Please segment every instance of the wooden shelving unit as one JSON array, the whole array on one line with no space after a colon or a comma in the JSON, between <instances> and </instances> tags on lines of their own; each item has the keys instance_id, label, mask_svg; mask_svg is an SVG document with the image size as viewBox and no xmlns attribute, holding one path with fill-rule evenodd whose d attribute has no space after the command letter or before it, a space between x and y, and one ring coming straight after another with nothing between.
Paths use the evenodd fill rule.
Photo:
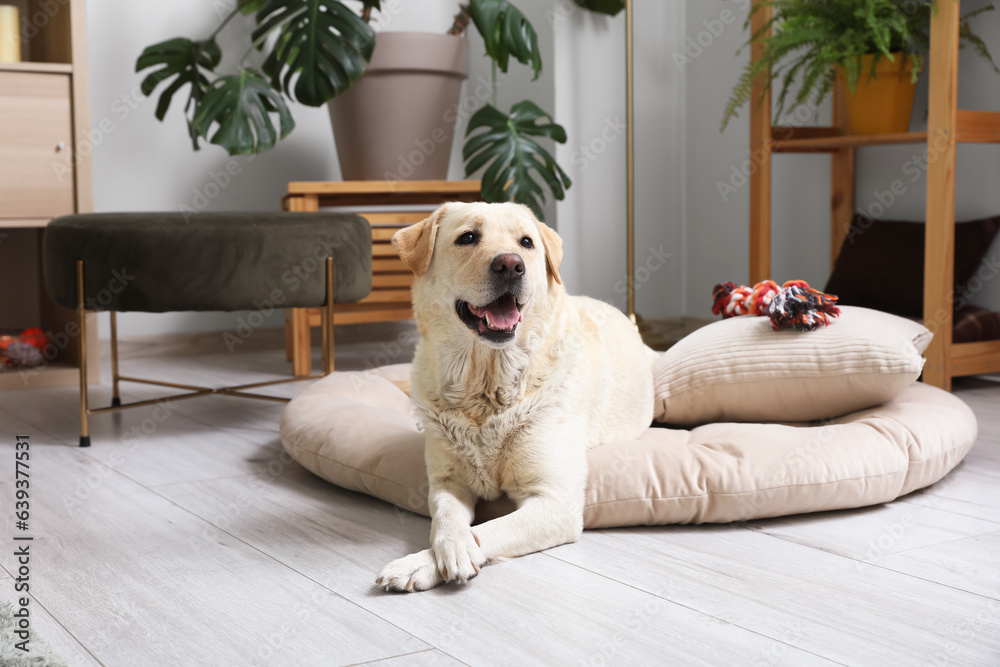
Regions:
<instances>
[{"instance_id":1,"label":"wooden shelving unit","mask_svg":"<svg viewBox=\"0 0 1000 667\"><path fill-rule=\"evenodd\" d=\"M958 143L1000 143L1000 112L962 110L957 108L957 93L960 11L960 2L940 2L931 20L930 53L927 64L929 80L928 132L875 135L848 135L843 91L838 87L833 94L833 125L826 127L792 127L772 126L770 92L764 93L762 105L751 104L751 153L760 164L751 175L750 216L750 284L770 278L771 159L774 153L830 153L832 169L831 200L831 266L849 230L854 210L854 151L856 147L925 142L938 158L928 161L924 301L924 323L935 335L925 354L924 382L949 390L952 377L1000 371L1000 341L962 344L952 344L952 304L954 259L956 147ZM751 28L755 33L771 18L771 10L763 6L755 13ZM753 45L750 58L759 59L761 46ZM752 100L761 99L760 85L754 90Z\"/></svg>"},{"instance_id":2,"label":"wooden shelving unit","mask_svg":"<svg viewBox=\"0 0 1000 667\"><path fill-rule=\"evenodd\" d=\"M15 0L22 18L22 62L0 64L0 285L0 329L10 331L36 326L52 334L67 336L65 345L55 345L45 366L37 371L0 371L0 391L78 383L78 345L73 333L77 313L54 305L45 294L41 269L41 238L44 227L54 218L66 214L93 211L91 152L74 150L88 140L90 128L87 92L84 0L44 2L37 0ZM88 366L90 381L97 381L97 336L88 341Z\"/></svg>"}]
</instances>

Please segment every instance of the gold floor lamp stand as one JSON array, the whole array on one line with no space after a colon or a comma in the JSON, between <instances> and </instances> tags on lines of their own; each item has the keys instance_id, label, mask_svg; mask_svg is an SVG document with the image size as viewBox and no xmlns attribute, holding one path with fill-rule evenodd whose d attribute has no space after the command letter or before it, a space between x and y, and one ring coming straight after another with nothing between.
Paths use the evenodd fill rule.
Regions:
<instances>
[{"instance_id":1,"label":"gold floor lamp stand","mask_svg":"<svg viewBox=\"0 0 1000 667\"><path fill-rule=\"evenodd\" d=\"M630 320L636 325L645 344L656 350L662 351L667 349L683 337L712 320L691 317L653 318L644 318L635 310L635 209L634 146L634 74L633 51L633 0L626 0L626 105L627 125L626 138L627 160L627 207L626 216L627 306L626 313Z\"/></svg>"}]
</instances>

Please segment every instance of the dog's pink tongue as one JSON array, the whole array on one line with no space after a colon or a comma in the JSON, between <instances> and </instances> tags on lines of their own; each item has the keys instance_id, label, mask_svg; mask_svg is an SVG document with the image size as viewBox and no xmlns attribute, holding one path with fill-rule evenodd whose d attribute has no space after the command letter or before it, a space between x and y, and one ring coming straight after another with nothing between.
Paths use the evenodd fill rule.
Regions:
<instances>
[{"instance_id":1,"label":"dog's pink tongue","mask_svg":"<svg viewBox=\"0 0 1000 667\"><path fill-rule=\"evenodd\" d=\"M495 301L480 308L475 308L470 305L470 309L477 317L484 318L488 315L489 328L496 329L509 329L521 320L521 315L517 307L515 298L510 294L506 294Z\"/></svg>"}]
</instances>

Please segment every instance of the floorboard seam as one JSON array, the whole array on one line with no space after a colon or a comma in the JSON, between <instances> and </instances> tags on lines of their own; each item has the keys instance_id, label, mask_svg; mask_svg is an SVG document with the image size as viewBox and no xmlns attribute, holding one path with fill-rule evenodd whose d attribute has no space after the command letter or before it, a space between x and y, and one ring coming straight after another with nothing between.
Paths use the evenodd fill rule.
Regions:
<instances>
[{"instance_id":1,"label":"floorboard seam","mask_svg":"<svg viewBox=\"0 0 1000 667\"><path fill-rule=\"evenodd\" d=\"M644 594L663 600L668 603L687 609L697 614L711 618L726 624L797 650L838 665L846 665L829 657L818 654L808 649L803 648L731 621L671 599L643 589L605 574L600 573L590 569L565 560L546 551L542 554L568 565L585 571L605 579L630 588Z\"/></svg>"},{"instance_id":2,"label":"floorboard seam","mask_svg":"<svg viewBox=\"0 0 1000 667\"><path fill-rule=\"evenodd\" d=\"M1000 595L993 596L961 588L954 585L930 579L891 568L881 564L870 562L866 562L866 564L887 571L914 579L944 587L962 593L975 596L984 600L993 600L1000 601Z\"/></svg>"},{"instance_id":3,"label":"floorboard seam","mask_svg":"<svg viewBox=\"0 0 1000 667\"><path fill-rule=\"evenodd\" d=\"M317 581L308 575L287 564L253 544L226 530L209 520L204 518L169 498L159 493L153 488L145 487L151 492L201 521L212 526L216 529L288 570L337 596L349 604L396 628L412 638L425 644L429 647L436 648L430 643L398 625L361 605L329 587Z\"/></svg>"},{"instance_id":4,"label":"floorboard seam","mask_svg":"<svg viewBox=\"0 0 1000 667\"><path fill-rule=\"evenodd\" d=\"M824 549L803 544L790 539L760 531L754 531L771 538L803 548L817 551L860 564L872 566L902 576L940 586L986 599L995 599L988 596L958 588L949 584L921 577L883 566L873 562L856 558ZM984 535L994 535L994 532L960 538L967 539ZM915 547L915 549L928 548L937 545L927 545L923 547ZM883 555L887 556L906 552L902 551ZM938 544L946 544L957 540L950 540Z\"/></svg>"},{"instance_id":5,"label":"floorboard seam","mask_svg":"<svg viewBox=\"0 0 1000 667\"><path fill-rule=\"evenodd\" d=\"M946 511L954 515L996 524L1000 529L1000 521L996 521L978 516L955 511L950 509L946 510L930 505L926 505L904 498L897 501L906 504L923 509L936 509L940 511ZM959 502L968 502L961 499L943 495L936 497Z\"/></svg>"}]
</instances>

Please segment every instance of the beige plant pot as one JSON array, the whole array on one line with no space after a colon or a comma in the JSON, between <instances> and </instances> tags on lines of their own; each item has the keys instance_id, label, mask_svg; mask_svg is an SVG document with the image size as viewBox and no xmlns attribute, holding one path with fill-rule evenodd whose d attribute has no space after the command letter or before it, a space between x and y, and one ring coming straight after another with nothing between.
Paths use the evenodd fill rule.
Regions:
<instances>
[{"instance_id":1,"label":"beige plant pot","mask_svg":"<svg viewBox=\"0 0 1000 667\"><path fill-rule=\"evenodd\" d=\"M364 75L346 92L330 102L329 107L343 180L420 180L446 179L457 114L457 106L462 82L467 76L468 43L465 37L441 34L406 32L386 32L377 34L375 51Z\"/></svg>"}]
</instances>

